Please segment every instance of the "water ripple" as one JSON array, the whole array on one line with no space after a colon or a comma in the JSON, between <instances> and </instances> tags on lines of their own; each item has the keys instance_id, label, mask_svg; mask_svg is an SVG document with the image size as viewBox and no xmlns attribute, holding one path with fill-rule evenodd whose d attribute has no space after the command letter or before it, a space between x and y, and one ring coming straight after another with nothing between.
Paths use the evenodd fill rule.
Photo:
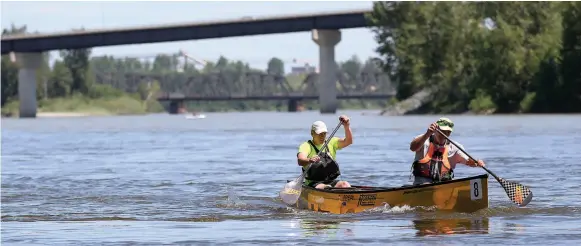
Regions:
<instances>
[{"instance_id":1,"label":"water ripple","mask_svg":"<svg viewBox=\"0 0 581 246\"><path fill-rule=\"evenodd\" d=\"M360 214L332 215L288 208L276 196L286 180L296 178L301 173L295 159L299 144L309 138L309 124L321 118L333 128L337 117L308 112L297 114L259 112L210 114L205 120L191 121L179 116L164 115L22 120L2 119L2 242L9 244L164 244L248 244L257 243L266 244L361 243L446 244L465 239L474 243L517 244L533 240L538 243L577 244L581 230L581 168L578 163L581 158L581 116L494 116L488 117L454 116L457 127L452 137L463 144L472 156L485 160L489 168L503 178L518 181L531 187L535 194L533 202L525 208L515 208L497 182L490 178L490 208L473 214L442 214L432 208L376 208ZM437 117L427 116L393 117L364 116L353 112L352 125L355 138L354 145L338 152L343 178L353 184L381 186L399 186L410 183L409 172L413 154L409 150L409 141L424 130ZM482 169L459 166L455 175L462 177L485 173ZM429 236L456 234L454 238ZM488 234L483 237L462 234Z\"/></svg>"}]
</instances>

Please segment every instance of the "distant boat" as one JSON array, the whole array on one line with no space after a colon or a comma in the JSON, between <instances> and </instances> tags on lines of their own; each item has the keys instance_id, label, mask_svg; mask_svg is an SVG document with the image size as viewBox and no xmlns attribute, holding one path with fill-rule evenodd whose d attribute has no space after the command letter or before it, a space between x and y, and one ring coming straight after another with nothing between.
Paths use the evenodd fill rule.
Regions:
<instances>
[{"instance_id":1,"label":"distant boat","mask_svg":"<svg viewBox=\"0 0 581 246\"><path fill-rule=\"evenodd\" d=\"M198 114L192 113L193 114L189 114L184 117L187 119L202 119L206 118L206 115L202 114Z\"/></svg>"}]
</instances>

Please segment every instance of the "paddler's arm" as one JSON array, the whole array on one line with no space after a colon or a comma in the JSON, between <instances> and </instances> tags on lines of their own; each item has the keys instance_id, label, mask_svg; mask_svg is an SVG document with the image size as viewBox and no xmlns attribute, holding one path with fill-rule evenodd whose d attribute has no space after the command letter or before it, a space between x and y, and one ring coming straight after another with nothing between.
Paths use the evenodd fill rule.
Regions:
<instances>
[{"instance_id":1,"label":"paddler's arm","mask_svg":"<svg viewBox=\"0 0 581 246\"><path fill-rule=\"evenodd\" d=\"M299 166L305 166L309 164L310 163L310 159L308 157L309 152L310 154L311 148L308 142L304 142L304 143L300 145L299 150L297 154L297 161Z\"/></svg>"},{"instance_id":2,"label":"paddler's arm","mask_svg":"<svg viewBox=\"0 0 581 246\"><path fill-rule=\"evenodd\" d=\"M484 166L484 162L481 160L477 161L482 163L478 163L468 157L463 153L460 151L459 150L457 155L461 157L459 158L458 158L462 164L472 167L477 167L480 165Z\"/></svg>"},{"instance_id":3,"label":"paddler's arm","mask_svg":"<svg viewBox=\"0 0 581 246\"><path fill-rule=\"evenodd\" d=\"M299 167L300 166L305 166L309 164L310 163L309 158L308 158L306 153L299 152L297 155L297 159Z\"/></svg>"},{"instance_id":4,"label":"paddler's arm","mask_svg":"<svg viewBox=\"0 0 581 246\"><path fill-rule=\"evenodd\" d=\"M352 136L352 132L350 126L350 120L347 116L343 115L340 117L340 121L342 122L344 128L345 134L345 138L339 138L338 143L338 149L342 149L352 144L353 142Z\"/></svg>"},{"instance_id":5,"label":"paddler's arm","mask_svg":"<svg viewBox=\"0 0 581 246\"><path fill-rule=\"evenodd\" d=\"M483 160L478 160L476 163L474 160L467 158L465 163L464 164L471 167L480 167L480 166L484 167L485 165L485 164Z\"/></svg>"},{"instance_id":6,"label":"paddler's arm","mask_svg":"<svg viewBox=\"0 0 581 246\"><path fill-rule=\"evenodd\" d=\"M344 127L345 131L345 138L339 138L338 143L338 148L341 149L342 149L352 144L353 143L351 127L348 125Z\"/></svg>"},{"instance_id":7,"label":"paddler's arm","mask_svg":"<svg viewBox=\"0 0 581 246\"><path fill-rule=\"evenodd\" d=\"M437 124L436 123L432 123L424 134L422 135L417 136L410 144L410 149L413 153L414 152L418 151L433 133L435 130L439 128Z\"/></svg>"},{"instance_id":8,"label":"paddler's arm","mask_svg":"<svg viewBox=\"0 0 581 246\"><path fill-rule=\"evenodd\" d=\"M459 160L456 162L458 162L471 167L485 166L485 165L484 161L480 160L477 162L468 157L463 151L464 149L463 145L456 143L456 144L460 146L462 150L456 149L456 152L454 157L457 157L454 159Z\"/></svg>"},{"instance_id":9,"label":"paddler's arm","mask_svg":"<svg viewBox=\"0 0 581 246\"><path fill-rule=\"evenodd\" d=\"M410 145L410 149L412 152L416 152L417 151L421 148L431 135L431 133L427 132L425 134L416 136L411 142Z\"/></svg>"}]
</instances>

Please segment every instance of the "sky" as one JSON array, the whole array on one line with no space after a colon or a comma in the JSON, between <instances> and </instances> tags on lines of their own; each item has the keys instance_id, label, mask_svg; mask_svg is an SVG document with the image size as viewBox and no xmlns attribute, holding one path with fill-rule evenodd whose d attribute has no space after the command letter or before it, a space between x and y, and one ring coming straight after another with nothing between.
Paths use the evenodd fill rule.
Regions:
<instances>
[{"instance_id":1,"label":"sky","mask_svg":"<svg viewBox=\"0 0 581 246\"><path fill-rule=\"evenodd\" d=\"M95 1L57 2L41 1L35 2L13 1L1 1L1 28L9 28L12 23L18 26L27 25L29 31L37 31L45 33L65 31L83 27L87 29L114 28L177 23L241 18L249 16L258 17L348 10L371 9L373 1L333 2L308 2L304 1L290 2L285 1L259 2L217 2L179 1L173 2ZM106 55L140 57L153 56L158 53L174 53L181 49L196 59L211 61L216 61L221 55L229 59L244 61L257 68L265 69L268 60L272 57L277 57L283 60L288 68L295 59L301 63L307 62L318 66L318 46L312 41L310 32L299 32L297 33L261 35L252 36L157 43L136 45L127 45L100 47L93 48L92 55ZM374 50L377 46L372 31L366 28L342 29L342 40L336 47L336 61L345 61L355 54L362 60L378 55ZM54 52L50 55L53 58L59 55Z\"/></svg>"}]
</instances>

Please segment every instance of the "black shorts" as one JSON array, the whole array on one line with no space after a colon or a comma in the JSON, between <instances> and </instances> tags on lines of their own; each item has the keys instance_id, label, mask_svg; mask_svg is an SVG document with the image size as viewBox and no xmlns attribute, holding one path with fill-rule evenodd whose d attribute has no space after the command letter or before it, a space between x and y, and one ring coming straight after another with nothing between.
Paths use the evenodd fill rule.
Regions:
<instances>
[{"instance_id":1,"label":"black shorts","mask_svg":"<svg viewBox=\"0 0 581 246\"><path fill-rule=\"evenodd\" d=\"M334 180L332 181L308 181L306 182L307 186L309 186L315 188L318 184L322 184L329 185L332 187L336 187L334 186L341 180Z\"/></svg>"}]
</instances>

